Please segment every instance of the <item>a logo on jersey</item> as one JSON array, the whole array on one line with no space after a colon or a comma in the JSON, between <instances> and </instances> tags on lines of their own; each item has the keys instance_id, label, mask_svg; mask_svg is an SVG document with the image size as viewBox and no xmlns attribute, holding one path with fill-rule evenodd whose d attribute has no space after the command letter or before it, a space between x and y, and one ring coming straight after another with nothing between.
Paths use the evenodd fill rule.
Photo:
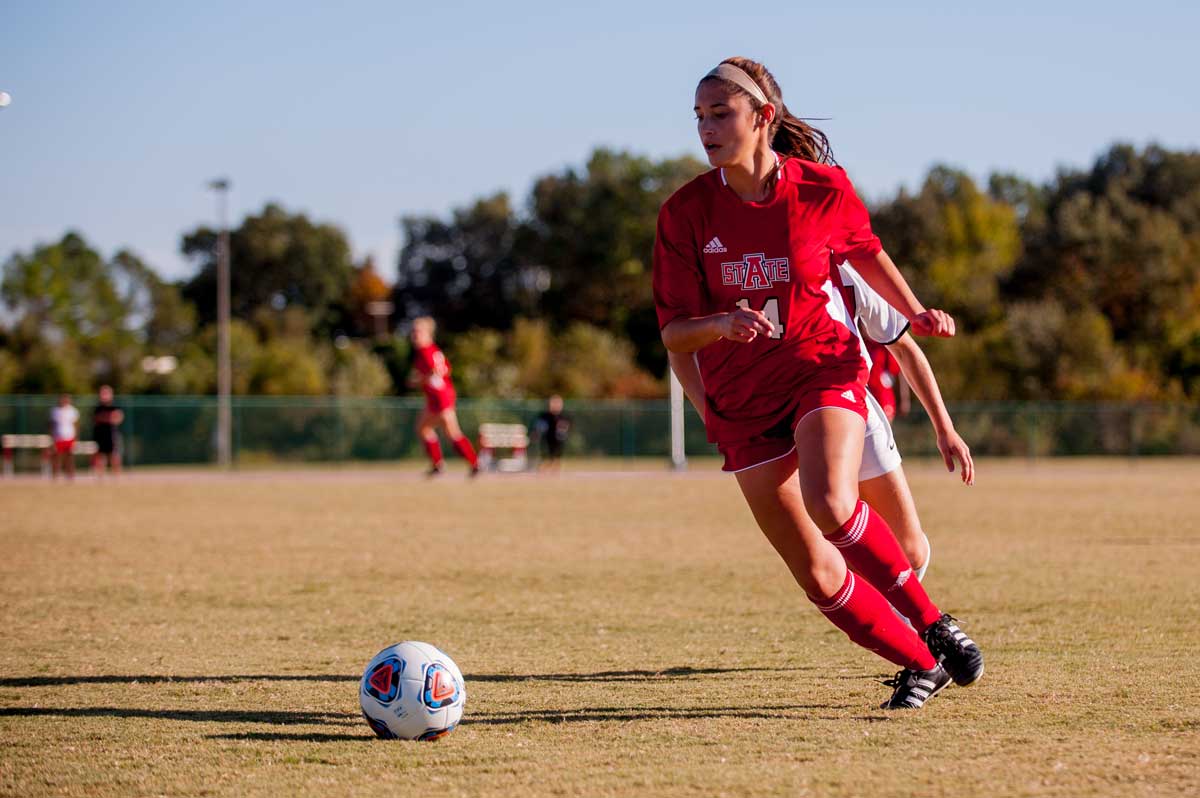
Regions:
<instances>
[{"instance_id":1,"label":"a logo on jersey","mask_svg":"<svg viewBox=\"0 0 1200 798\"><path fill-rule=\"evenodd\" d=\"M771 288L772 284L790 281L790 268L788 258L768 259L761 253L744 255L742 260L737 262L725 262L721 264L722 284L738 286L745 290L754 290Z\"/></svg>"},{"instance_id":2,"label":"a logo on jersey","mask_svg":"<svg viewBox=\"0 0 1200 798\"><path fill-rule=\"evenodd\" d=\"M723 245L718 237L714 236L710 242L704 247L703 252L707 254L723 253L727 252L727 248Z\"/></svg>"}]
</instances>

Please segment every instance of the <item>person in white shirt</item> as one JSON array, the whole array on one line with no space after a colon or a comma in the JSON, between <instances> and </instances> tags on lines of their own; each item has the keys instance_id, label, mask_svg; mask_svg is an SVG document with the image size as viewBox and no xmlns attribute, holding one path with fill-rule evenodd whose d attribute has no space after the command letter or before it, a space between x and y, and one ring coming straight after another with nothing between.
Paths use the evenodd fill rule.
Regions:
<instances>
[{"instance_id":1,"label":"person in white shirt","mask_svg":"<svg viewBox=\"0 0 1200 798\"><path fill-rule=\"evenodd\" d=\"M75 475L75 467L73 451L77 435L77 428L80 416L78 411L72 404L70 395L62 394L57 405L50 412L50 428L53 445L51 456L53 474L56 478L64 470L67 477L73 479Z\"/></svg>"},{"instance_id":2,"label":"person in white shirt","mask_svg":"<svg viewBox=\"0 0 1200 798\"><path fill-rule=\"evenodd\" d=\"M908 333L908 321L865 283L849 264L844 264L830 274L841 285L826 282L827 309L834 320L843 324L859 338L861 354L868 372L871 364L863 336L887 346L900 364L904 376L928 413L935 430L939 450L949 471L954 472L958 464L964 484L973 485L974 467L969 448L956 431L943 400L930 364L915 340ZM880 514L894 533L918 578L922 580L929 564L931 551L903 470L891 427L881 407L868 392L868 417L859 481L859 496ZM689 399L703 417L705 410L705 395L697 366L692 355L668 352L669 362Z\"/></svg>"}]
</instances>

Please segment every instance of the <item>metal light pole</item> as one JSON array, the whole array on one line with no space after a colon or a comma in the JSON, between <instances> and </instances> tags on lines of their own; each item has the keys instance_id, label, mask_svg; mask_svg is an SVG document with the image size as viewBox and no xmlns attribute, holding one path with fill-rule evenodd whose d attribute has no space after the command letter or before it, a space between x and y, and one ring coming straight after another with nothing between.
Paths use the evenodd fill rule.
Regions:
<instances>
[{"instance_id":1,"label":"metal light pole","mask_svg":"<svg viewBox=\"0 0 1200 798\"><path fill-rule=\"evenodd\" d=\"M230 312L230 255L228 213L228 193L231 183L226 177L210 181L209 187L217 193L219 226L217 276L217 350L218 390L217 446L218 465L227 469L232 463L232 434L230 340L229 332Z\"/></svg>"}]
</instances>

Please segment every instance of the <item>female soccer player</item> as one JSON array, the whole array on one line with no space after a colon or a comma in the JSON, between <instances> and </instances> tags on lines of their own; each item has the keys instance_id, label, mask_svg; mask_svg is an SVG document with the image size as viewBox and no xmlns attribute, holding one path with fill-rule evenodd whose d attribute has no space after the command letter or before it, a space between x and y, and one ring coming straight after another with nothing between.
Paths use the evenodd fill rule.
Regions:
<instances>
[{"instance_id":1,"label":"female soccer player","mask_svg":"<svg viewBox=\"0 0 1200 798\"><path fill-rule=\"evenodd\" d=\"M471 443L462 433L455 410L456 393L450 378L450 364L433 340L436 325L431 317L419 317L413 321L411 339L414 349L413 373L409 379L410 384L419 385L425 393L426 407L418 420L417 429L431 462L429 476L436 476L444 472L444 461L437 433L438 426L443 429L460 455L469 463L471 476L477 475L479 471L477 456Z\"/></svg>"},{"instance_id":2,"label":"female soccer player","mask_svg":"<svg viewBox=\"0 0 1200 798\"><path fill-rule=\"evenodd\" d=\"M865 376L855 337L825 311L830 264L849 260L879 294L904 314L918 334L953 336L954 322L945 312L923 309L871 231L868 214L842 169L831 165L826 137L786 111L777 82L760 63L733 57L709 72L696 87L695 108L701 142L713 168L672 195L660 210L654 261L654 294L664 345L672 352L694 352L706 395L705 427L735 476L755 519L812 602L854 641L904 668L886 708L918 707L950 683L972 684L983 672L980 650L929 599L885 522L858 498L857 484L865 431ZM888 602L912 620L915 631L895 617Z\"/></svg>"},{"instance_id":3,"label":"female soccer player","mask_svg":"<svg viewBox=\"0 0 1200 798\"><path fill-rule=\"evenodd\" d=\"M974 465L969 448L958 434L946 408L932 368L916 341L908 334L909 322L870 288L848 264L841 264L832 276L838 291L827 290L832 300L827 307L833 318L860 338L860 350L868 371L874 368L870 344L875 343L895 356L899 368L925 408L935 431L937 446L949 471L960 468L963 484L971 485L974 481ZM923 580L931 558L931 548L923 528L906 478L885 407L869 392L866 397L868 414L862 460L859 472L859 494L890 526L918 579ZM693 357L670 352L670 364L689 399L703 418L705 403L701 379Z\"/></svg>"}]
</instances>

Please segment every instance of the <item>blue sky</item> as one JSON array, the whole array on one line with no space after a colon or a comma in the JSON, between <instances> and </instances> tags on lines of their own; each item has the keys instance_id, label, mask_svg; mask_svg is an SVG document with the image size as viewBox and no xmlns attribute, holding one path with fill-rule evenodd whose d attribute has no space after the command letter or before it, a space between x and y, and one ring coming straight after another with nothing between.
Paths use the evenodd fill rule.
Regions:
<instances>
[{"instance_id":1,"label":"blue sky","mask_svg":"<svg viewBox=\"0 0 1200 798\"><path fill-rule=\"evenodd\" d=\"M831 120L820 123L865 198L885 197L901 185L915 186L932 163L949 163L981 176L1000 168L1043 180L1061 165L1085 166L1113 140L1200 148L1200 60L1194 44L1200 4L1155 2L969 3L653 3L618 0L585 8L559 2L353 2L309 4L271 0L197 3L8 1L0 5L0 87L14 98L0 113L0 259L76 228L107 253L129 246L171 278L190 274L177 249L181 233L214 217L214 201L204 182L221 174L232 178L235 219L273 200L344 227L358 256L375 253L386 275L393 272L400 214L444 211L501 188L522 202L533 177L581 163L599 144L657 157L699 152L690 109L696 80L723 56L738 54L761 59L776 74L792 112Z\"/></svg>"}]
</instances>

